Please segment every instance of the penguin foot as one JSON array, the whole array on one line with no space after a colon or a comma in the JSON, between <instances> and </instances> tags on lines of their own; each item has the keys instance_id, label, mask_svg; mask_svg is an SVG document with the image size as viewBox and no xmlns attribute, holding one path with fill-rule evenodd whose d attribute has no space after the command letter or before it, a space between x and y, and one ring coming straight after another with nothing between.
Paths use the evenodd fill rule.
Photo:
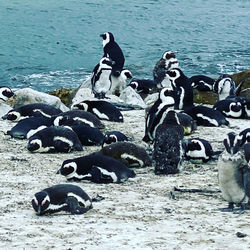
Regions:
<instances>
[{"instance_id":1,"label":"penguin foot","mask_svg":"<svg viewBox=\"0 0 250 250\"><path fill-rule=\"evenodd\" d=\"M228 207L224 208L222 208L218 209L222 212L233 212L234 206L234 204L233 203L229 203Z\"/></svg>"},{"instance_id":2,"label":"penguin foot","mask_svg":"<svg viewBox=\"0 0 250 250\"><path fill-rule=\"evenodd\" d=\"M245 204L242 204L239 209L235 209L233 210L233 214L239 214L239 215L244 213L245 211Z\"/></svg>"}]
</instances>

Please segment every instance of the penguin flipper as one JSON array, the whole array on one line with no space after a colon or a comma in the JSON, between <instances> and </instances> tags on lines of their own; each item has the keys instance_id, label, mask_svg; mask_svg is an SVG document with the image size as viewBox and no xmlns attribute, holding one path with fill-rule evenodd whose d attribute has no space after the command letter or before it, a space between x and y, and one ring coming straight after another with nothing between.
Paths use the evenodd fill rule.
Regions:
<instances>
[{"instance_id":1,"label":"penguin flipper","mask_svg":"<svg viewBox=\"0 0 250 250\"><path fill-rule=\"evenodd\" d=\"M240 94L241 90L241 89L243 85L249 77L247 77L241 81L237 86L235 89L235 95L238 96Z\"/></svg>"},{"instance_id":2,"label":"penguin flipper","mask_svg":"<svg viewBox=\"0 0 250 250\"><path fill-rule=\"evenodd\" d=\"M85 213L90 209L79 206L78 200L74 197L72 196L68 196L66 200L66 204L68 205L69 212L71 212L71 214L81 214Z\"/></svg>"}]
</instances>

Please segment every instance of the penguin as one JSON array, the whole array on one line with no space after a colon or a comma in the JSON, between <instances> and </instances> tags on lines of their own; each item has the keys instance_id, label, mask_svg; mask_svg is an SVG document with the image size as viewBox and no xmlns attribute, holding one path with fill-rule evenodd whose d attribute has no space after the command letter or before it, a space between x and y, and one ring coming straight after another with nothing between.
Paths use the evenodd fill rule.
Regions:
<instances>
[{"instance_id":1,"label":"penguin","mask_svg":"<svg viewBox=\"0 0 250 250\"><path fill-rule=\"evenodd\" d=\"M132 73L127 69L122 69L120 74L119 76L115 76L111 74L111 81L112 83L110 91L109 90L110 94L112 94L118 96L120 96L121 93L125 88L127 84L127 80L130 79L132 79Z\"/></svg>"},{"instance_id":2,"label":"penguin","mask_svg":"<svg viewBox=\"0 0 250 250\"><path fill-rule=\"evenodd\" d=\"M170 51L165 51L159 61L158 60L153 70L153 78L155 83L159 85L164 79L166 71L173 68L179 68L179 63L174 52Z\"/></svg>"},{"instance_id":3,"label":"penguin","mask_svg":"<svg viewBox=\"0 0 250 250\"><path fill-rule=\"evenodd\" d=\"M236 138L238 143L240 147L244 145L246 143L250 143L250 128L247 128L243 130L238 134L237 138Z\"/></svg>"},{"instance_id":4,"label":"penguin","mask_svg":"<svg viewBox=\"0 0 250 250\"><path fill-rule=\"evenodd\" d=\"M146 118L145 129L145 134L142 140L146 142L152 141L154 139L156 130L159 125L163 122L166 115L169 110L174 109L176 94L175 96L175 91L169 88L163 88L159 93L158 98L154 104L150 109L148 113Z\"/></svg>"},{"instance_id":5,"label":"penguin","mask_svg":"<svg viewBox=\"0 0 250 250\"><path fill-rule=\"evenodd\" d=\"M112 66L112 75L115 75L113 76L118 77L120 74L122 70L124 65L125 59L124 55L119 45L115 42L114 35L110 32L106 32L100 35L100 38L101 36L103 40L102 44L103 44L104 57L107 57L111 59L114 63Z\"/></svg>"},{"instance_id":6,"label":"penguin","mask_svg":"<svg viewBox=\"0 0 250 250\"><path fill-rule=\"evenodd\" d=\"M216 80L213 86L213 91L218 94L218 99L221 100L225 99L229 96L235 96L236 89L235 84L235 83L230 75L226 74L223 74Z\"/></svg>"},{"instance_id":7,"label":"penguin","mask_svg":"<svg viewBox=\"0 0 250 250\"><path fill-rule=\"evenodd\" d=\"M19 121L15 126L10 129L12 130L7 131L7 135L9 135L14 138L21 139L28 139L37 132L47 127L53 126L51 118L45 117L29 117Z\"/></svg>"},{"instance_id":8,"label":"penguin","mask_svg":"<svg viewBox=\"0 0 250 250\"><path fill-rule=\"evenodd\" d=\"M86 146L101 145L102 145L104 138L104 136L102 132L97 128L88 126L89 125L85 125L82 123L73 125L70 126L77 135L82 145Z\"/></svg>"},{"instance_id":9,"label":"penguin","mask_svg":"<svg viewBox=\"0 0 250 250\"><path fill-rule=\"evenodd\" d=\"M120 183L124 182L129 178L133 178L136 176L135 172L127 167L119 161L111 157L103 155L99 153L92 153L92 154L85 156L72 159L65 160L62 164L61 168L59 169L57 173L65 176L67 180L79 181L83 180L87 180L96 183Z\"/></svg>"},{"instance_id":10,"label":"penguin","mask_svg":"<svg viewBox=\"0 0 250 250\"><path fill-rule=\"evenodd\" d=\"M117 108L112 104L106 101L101 100L95 101L97 100L86 100L74 105L73 104L73 108L78 108L85 111L90 112L97 116L100 120L106 120L114 122L123 122L123 116L119 109Z\"/></svg>"},{"instance_id":11,"label":"penguin","mask_svg":"<svg viewBox=\"0 0 250 250\"><path fill-rule=\"evenodd\" d=\"M129 86L133 88L136 92L142 96L143 95L147 95L152 93L155 92L155 91L157 87L154 81L149 79L132 79L128 85Z\"/></svg>"},{"instance_id":12,"label":"penguin","mask_svg":"<svg viewBox=\"0 0 250 250\"><path fill-rule=\"evenodd\" d=\"M176 93L178 100L175 105L175 109L183 109L194 106L193 105L193 89L191 85L191 83L188 77L178 68L172 68L165 73L165 76L164 81L157 85L159 89L159 87L163 87L172 88Z\"/></svg>"},{"instance_id":13,"label":"penguin","mask_svg":"<svg viewBox=\"0 0 250 250\"><path fill-rule=\"evenodd\" d=\"M221 211L226 212L232 211L235 213L243 213L245 209L245 205L248 203L249 197L247 193L249 190L249 181L248 183L249 173L245 167L247 164L247 159L249 159L249 155L248 146L246 146L246 150L245 152L234 147L236 145L226 145L233 140L231 138L227 138L223 141L224 143L225 149L219 158L217 165L218 169L218 176L220 189L222 193L222 197L229 203L228 207L220 209ZM241 209L234 209L234 204L239 205ZM229 135L232 136L232 134Z\"/></svg>"},{"instance_id":14,"label":"penguin","mask_svg":"<svg viewBox=\"0 0 250 250\"><path fill-rule=\"evenodd\" d=\"M48 104L38 103L32 103L34 104L29 104L21 106L18 108L13 109L8 112L7 114L2 117L2 119L5 119L13 121L18 121L25 118L32 116L41 117L41 116L45 117L49 117L49 118L55 115L62 113L62 112L60 109L56 108L53 106Z\"/></svg>"},{"instance_id":15,"label":"penguin","mask_svg":"<svg viewBox=\"0 0 250 250\"><path fill-rule=\"evenodd\" d=\"M42 191L35 193L34 197L32 200L32 205L37 215L41 215L50 214L62 211L68 212L72 214L81 214L85 213L92 208L92 201L86 192L85 192L78 186L70 184L59 184L43 189Z\"/></svg>"},{"instance_id":16,"label":"penguin","mask_svg":"<svg viewBox=\"0 0 250 250\"><path fill-rule=\"evenodd\" d=\"M243 103L243 118L248 119L250 119L250 100L248 97Z\"/></svg>"},{"instance_id":17,"label":"penguin","mask_svg":"<svg viewBox=\"0 0 250 250\"><path fill-rule=\"evenodd\" d=\"M60 115L54 116L52 117L53 123L56 126L68 125L69 126L82 123L91 127L95 127L96 128L101 129L105 128L104 124L93 114L89 112L81 110L71 110L58 114Z\"/></svg>"},{"instance_id":18,"label":"penguin","mask_svg":"<svg viewBox=\"0 0 250 250\"><path fill-rule=\"evenodd\" d=\"M241 118L243 115L243 107L240 101L235 101L231 99L224 99L219 101L218 101L214 104L213 108L216 110L220 111L221 113L227 117L234 118Z\"/></svg>"},{"instance_id":19,"label":"penguin","mask_svg":"<svg viewBox=\"0 0 250 250\"><path fill-rule=\"evenodd\" d=\"M92 91L94 94L95 98L102 99L106 98L105 96L106 94L111 88L112 83L111 78L112 65L113 63L109 58L105 57L103 57L95 67L93 70L91 77L91 81Z\"/></svg>"},{"instance_id":20,"label":"penguin","mask_svg":"<svg viewBox=\"0 0 250 250\"><path fill-rule=\"evenodd\" d=\"M153 159L155 162L155 174L174 174L179 172L182 160L183 153L182 146L182 142L184 135L184 128L180 125L179 120L177 114L174 110L169 110L166 116L164 123L159 126L156 131L154 143L153 155Z\"/></svg>"},{"instance_id":21,"label":"penguin","mask_svg":"<svg viewBox=\"0 0 250 250\"><path fill-rule=\"evenodd\" d=\"M243 167L243 178L244 188L247 196L250 198L250 144L249 142L245 144L244 143L243 149L244 151L245 163Z\"/></svg>"},{"instance_id":22,"label":"penguin","mask_svg":"<svg viewBox=\"0 0 250 250\"><path fill-rule=\"evenodd\" d=\"M152 162L152 161L145 149L134 144L129 142L123 141L118 141L120 142L113 143L110 145L103 147L100 152L105 155L110 156L120 161L129 167L146 167L151 166Z\"/></svg>"},{"instance_id":23,"label":"penguin","mask_svg":"<svg viewBox=\"0 0 250 250\"><path fill-rule=\"evenodd\" d=\"M6 101L13 96L14 96L14 93L9 87L5 86L0 86L0 100L1 100L5 102Z\"/></svg>"},{"instance_id":24,"label":"penguin","mask_svg":"<svg viewBox=\"0 0 250 250\"><path fill-rule=\"evenodd\" d=\"M189 135L194 132L197 128L197 124L195 120L189 115L185 113L178 112L177 114L178 120L179 118L180 125L182 125L184 129L184 135Z\"/></svg>"},{"instance_id":25,"label":"penguin","mask_svg":"<svg viewBox=\"0 0 250 250\"><path fill-rule=\"evenodd\" d=\"M224 125L228 126L230 124L229 123L225 116L219 111L212 108L200 105L198 105L196 106L190 107L185 109L183 112L189 115L196 121L198 126L209 126L216 127Z\"/></svg>"},{"instance_id":26,"label":"penguin","mask_svg":"<svg viewBox=\"0 0 250 250\"><path fill-rule=\"evenodd\" d=\"M29 138L28 144L27 145L27 149L31 152L65 152L65 153L73 151L83 151L82 145L77 135L72 129L64 127L52 126L51 127L45 128L39 131Z\"/></svg>"},{"instance_id":27,"label":"penguin","mask_svg":"<svg viewBox=\"0 0 250 250\"><path fill-rule=\"evenodd\" d=\"M185 155L188 160L202 160L203 163L205 163L209 161L209 160L216 159L214 157L222 153L222 151L213 151L211 144L206 140L205 139L197 138L192 138L187 140L185 148Z\"/></svg>"},{"instance_id":28,"label":"penguin","mask_svg":"<svg viewBox=\"0 0 250 250\"><path fill-rule=\"evenodd\" d=\"M215 80L207 76L203 75L195 75L191 77L190 76L191 87L192 85L193 89L196 89L200 91L213 91L213 87L215 82Z\"/></svg>"},{"instance_id":29,"label":"penguin","mask_svg":"<svg viewBox=\"0 0 250 250\"><path fill-rule=\"evenodd\" d=\"M108 145L112 143L124 141L128 141L129 139L126 135L119 131L110 131L106 133L104 137L103 143L102 144L102 148L105 144L109 144Z\"/></svg>"}]
</instances>

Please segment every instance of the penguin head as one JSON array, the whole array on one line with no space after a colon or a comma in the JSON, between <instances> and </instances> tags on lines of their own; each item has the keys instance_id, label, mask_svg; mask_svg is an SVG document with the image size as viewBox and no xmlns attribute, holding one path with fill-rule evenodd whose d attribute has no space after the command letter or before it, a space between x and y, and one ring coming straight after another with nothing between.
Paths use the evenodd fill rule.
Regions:
<instances>
[{"instance_id":1,"label":"penguin head","mask_svg":"<svg viewBox=\"0 0 250 250\"><path fill-rule=\"evenodd\" d=\"M6 101L8 99L14 95L13 91L8 87L2 86L0 88L0 100Z\"/></svg>"},{"instance_id":2,"label":"penguin head","mask_svg":"<svg viewBox=\"0 0 250 250\"><path fill-rule=\"evenodd\" d=\"M164 52L164 53L162 57L163 60L165 60L165 64L164 68L167 70L169 70L173 68L178 68L179 66L178 60L177 59L175 55L172 51L168 51Z\"/></svg>"},{"instance_id":3,"label":"penguin head","mask_svg":"<svg viewBox=\"0 0 250 250\"><path fill-rule=\"evenodd\" d=\"M176 88L177 85L176 84L177 79L181 77L181 75L183 75L182 71L181 70L177 68L172 68L174 69L169 69L166 73L165 77L167 81L168 80L170 83L170 85L173 89Z\"/></svg>"},{"instance_id":4,"label":"penguin head","mask_svg":"<svg viewBox=\"0 0 250 250\"><path fill-rule=\"evenodd\" d=\"M100 37L104 38L103 39L103 47L107 46L105 45L111 42L114 42L114 37L112 33L110 32L106 32L102 34L100 34Z\"/></svg>"},{"instance_id":5,"label":"penguin head","mask_svg":"<svg viewBox=\"0 0 250 250\"><path fill-rule=\"evenodd\" d=\"M7 114L2 117L2 119L7 120L15 121L19 121L21 117L21 116L20 112L19 112L15 110L10 110Z\"/></svg>"},{"instance_id":6,"label":"penguin head","mask_svg":"<svg viewBox=\"0 0 250 250\"><path fill-rule=\"evenodd\" d=\"M165 119L164 120L164 124L173 125L180 125L180 122L176 112L173 110L169 110L166 115Z\"/></svg>"},{"instance_id":7,"label":"penguin head","mask_svg":"<svg viewBox=\"0 0 250 250\"><path fill-rule=\"evenodd\" d=\"M135 90L137 90L138 86L138 82L133 80L129 83L128 87L129 86L131 87Z\"/></svg>"},{"instance_id":8,"label":"penguin head","mask_svg":"<svg viewBox=\"0 0 250 250\"><path fill-rule=\"evenodd\" d=\"M87 103L83 101L84 102L77 103L79 104L74 104L72 105L72 109L78 109L86 111L88 110L88 104Z\"/></svg>"},{"instance_id":9,"label":"penguin head","mask_svg":"<svg viewBox=\"0 0 250 250\"><path fill-rule=\"evenodd\" d=\"M101 68L105 68L112 69L112 65L114 65L114 63L111 59L107 57L103 57L100 61L99 63L100 67Z\"/></svg>"},{"instance_id":10,"label":"penguin head","mask_svg":"<svg viewBox=\"0 0 250 250\"><path fill-rule=\"evenodd\" d=\"M195 150L201 150L201 144L200 146L201 142L197 139L190 139L188 142L188 147L187 145L188 150L194 151Z\"/></svg>"},{"instance_id":11,"label":"penguin head","mask_svg":"<svg viewBox=\"0 0 250 250\"><path fill-rule=\"evenodd\" d=\"M42 146L42 141L39 139L35 137L33 139L32 136L29 140L28 144L27 145L27 149L32 152L39 150Z\"/></svg>"},{"instance_id":12,"label":"penguin head","mask_svg":"<svg viewBox=\"0 0 250 250\"><path fill-rule=\"evenodd\" d=\"M71 160L65 160L62 165L60 169L57 172L57 174L60 174L64 176L68 179L72 177L72 175L76 172L77 168L77 163L75 161Z\"/></svg>"},{"instance_id":13,"label":"penguin head","mask_svg":"<svg viewBox=\"0 0 250 250\"><path fill-rule=\"evenodd\" d=\"M229 109L233 111L234 112L240 112L242 110L242 106L240 102L232 102L229 107Z\"/></svg>"},{"instance_id":14,"label":"penguin head","mask_svg":"<svg viewBox=\"0 0 250 250\"><path fill-rule=\"evenodd\" d=\"M170 88L164 88L160 91L158 99L163 103L165 103L170 106L174 106L175 102L175 100L176 96L175 91L174 91Z\"/></svg>"},{"instance_id":15,"label":"penguin head","mask_svg":"<svg viewBox=\"0 0 250 250\"><path fill-rule=\"evenodd\" d=\"M239 151L240 146L240 142L241 141L237 140L237 136L236 133L232 132L231 132L229 133L228 133L226 138L224 139L223 143L227 152L232 155L233 154L234 154Z\"/></svg>"},{"instance_id":16,"label":"penguin head","mask_svg":"<svg viewBox=\"0 0 250 250\"><path fill-rule=\"evenodd\" d=\"M109 144L117 142L118 140L117 136L114 134L106 134L104 138L104 143Z\"/></svg>"},{"instance_id":17,"label":"penguin head","mask_svg":"<svg viewBox=\"0 0 250 250\"><path fill-rule=\"evenodd\" d=\"M62 116L59 116L55 117L55 118L53 122L54 126L58 126L62 125L62 122L64 117Z\"/></svg>"},{"instance_id":18,"label":"penguin head","mask_svg":"<svg viewBox=\"0 0 250 250\"><path fill-rule=\"evenodd\" d=\"M38 216L43 214L45 210L47 210L50 204L50 198L47 192L43 191L36 193L33 199L32 200L32 205Z\"/></svg>"},{"instance_id":19,"label":"penguin head","mask_svg":"<svg viewBox=\"0 0 250 250\"><path fill-rule=\"evenodd\" d=\"M127 69L123 69L120 74L120 77L125 80L130 79L132 79L132 73Z\"/></svg>"}]
</instances>

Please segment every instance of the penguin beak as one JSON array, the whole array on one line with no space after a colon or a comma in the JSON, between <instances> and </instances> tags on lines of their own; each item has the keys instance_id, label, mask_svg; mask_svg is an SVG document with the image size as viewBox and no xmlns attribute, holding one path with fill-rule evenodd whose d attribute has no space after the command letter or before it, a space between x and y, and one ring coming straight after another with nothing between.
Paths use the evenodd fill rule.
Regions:
<instances>
[{"instance_id":1,"label":"penguin beak","mask_svg":"<svg viewBox=\"0 0 250 250\"><path fill-rule=\"evenodd\" d=\"M39 215L41 214L41 206L38 206L38 210L36 214Z\"/></svg>"},{"instance_id":2,"label":"penguin beak","mask_svg":"<svg viewBox=\"0 0 250 250\"><path fill-rule=\"evenodd\" d=\"M100 34L100 38L101 36L104 40L104 35L106 34Z\"/></svg>"},{"instance_id":3,"label":"penguin beak","mask_svg":"<svg viewBox=\"0 0 250 250\"><path fill-rule=\"evenodd\" d=\"M61 173L60 170L60 168L56 173L56 174L60 174Z\"/></svg>"}]
</instances>

